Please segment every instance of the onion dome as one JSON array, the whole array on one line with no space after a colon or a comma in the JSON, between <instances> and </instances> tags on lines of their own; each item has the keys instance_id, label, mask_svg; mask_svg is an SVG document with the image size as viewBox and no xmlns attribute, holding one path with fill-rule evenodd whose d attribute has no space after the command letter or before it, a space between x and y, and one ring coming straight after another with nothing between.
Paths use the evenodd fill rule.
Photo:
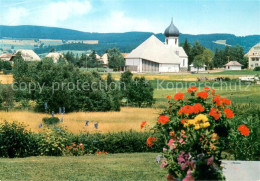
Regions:
<instances>
[{"instance_id":1,"label":"onion dome","mask_svg":"<svg viewBox=\"0 0 260 181\"><path fill-rule=\"evenodd\" d=\"M179 36L179 31L177 27L173 24L173 18L171 22L171 23L166 29L164 33L165 36L167 37L176 36L174 37Z\"/></svg>"}]
</instances>

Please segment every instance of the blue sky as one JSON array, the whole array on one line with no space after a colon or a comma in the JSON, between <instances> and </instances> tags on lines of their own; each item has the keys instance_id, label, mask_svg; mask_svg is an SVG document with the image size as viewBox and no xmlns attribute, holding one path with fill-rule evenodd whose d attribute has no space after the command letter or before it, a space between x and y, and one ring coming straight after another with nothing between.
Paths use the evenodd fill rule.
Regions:
<instances>
[{"instance_id":1,"label":"blue sky","mask_svg":"<svg viewBox=\"0 0 260 181\"><path fill-rule=\"evenodd\" d=\"M140 31L145 31L157 33L163 32L170 22L173 16L174 23L179 29L181 33L196 34L221 33L230 33L241 36L245 35L260 34L260 0L0 0L0 5L1 9L0 16L0 25L37 25L68 28L89 32L117 32Z\"/></svg>"}]
</instances>

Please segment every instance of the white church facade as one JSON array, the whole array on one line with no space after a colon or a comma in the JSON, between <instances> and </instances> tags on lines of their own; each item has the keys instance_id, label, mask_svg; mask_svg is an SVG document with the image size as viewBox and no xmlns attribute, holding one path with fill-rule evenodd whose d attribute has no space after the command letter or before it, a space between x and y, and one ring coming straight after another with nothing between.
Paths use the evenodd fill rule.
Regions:
<instances>
[{"instance_id":1,"label":"white church facade","mask_svg":"<svg viewBox=\"0 0 260 181\"><path fill-rule=\"evenodd\" d=\"M126 56L125 60L125 66L126 70L129 70L135 72L159 72L163 73L170 72L175 72L186 71L188 68L188 57L183 48L179 46L179 31L172 21L168 28L164 31L165 39L165 43L162 42L157 38L153 35L146 40L136 48L132 52Z\"/></svg>"}]
</instances>

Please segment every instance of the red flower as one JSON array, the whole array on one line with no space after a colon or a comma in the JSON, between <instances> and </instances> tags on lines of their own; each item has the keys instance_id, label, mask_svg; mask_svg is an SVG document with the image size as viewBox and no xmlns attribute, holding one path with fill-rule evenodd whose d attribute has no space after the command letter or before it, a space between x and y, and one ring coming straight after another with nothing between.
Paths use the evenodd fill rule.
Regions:
<instances>
[{"instance_id":1,"label":"red flower","mask_svg":"<svg viewBox=\"0 0 260 181\"><path fill-rule=\"evenodd\" d=\"M146 121L143 121L141 124L141 129L146 125Z\"/></svg>"},{"instance_id":2,"label":"red flower","mask_svg":"<svg viewBox=\"0 0 260 181\"><path fill-rule=\"evenodd\" d=\"M182 93L177 93L174 95L174 99L178 101L179 100L183 100L184 98L184 94Z\"/></svg>"},{"instance_id":3,"label":"red flower","mask_svg":"<svg viewBox=\"0 0 260 181\"><path fill-rule=\"evenodd\" d=\"M178 114L184 114L188 115L193 113L193 106L189 105L186 105L182 107L178 112Z\"/></svg>"},{"instance_id":4,"label":"red flower","mask_svg":"<svg viewBox=\"0 0 260 181\"><path fill-rule=\"evenodd\" d=\"M222 112L224 112L227 118L233 118L234 116L234 115L233 111L228 108L227 108Z\"/></svg>"},{"instance_id":5,"label":"red flower","mask_svg":"<svg viewBox=\"0 0 260 181\"><path fill-rule=\"evenodd\" d=\"M165 98L167 99L171 99L172 97L173 96L169 95Z\"/></svg>"},{"instance_id":6,"label":"red flower","mask_svg":"<svg viewBox=\"0 0 260 181\"><path fill-rule=\"evenodd\" d=\"M189 120L190 119L182 119L181 122L181 124L183 124Z\"/></svg>"},{"instance_id":7,"label":"red flower","mask_svg":"<svg viewBox=\"0 0 260 181\"><path fill-rule=\"evenodd\" d=\"M204 91L197 93L197 95L196 96L201 98L202 99L207 99L208 97L208 93Z\"/></svg>"},{"instance_id":8,"label":"red flower","mask_svg":"<svg viewBox=\"0 0 260 181\"><path fill-rule=\"evenodd\" d=\"M204 90L207 92L211 91L210 90L210 88L208 87L204 87Z\"/></svg>"},{"instance_id":9,"label":"red flower","mask_svg":"<svg viewBox=\"0 0 260 181\"><path fill-rule=\"evenodd\" d=\"M216 106L224 107L226 105L231 105L231 101L228 99L224 98L220 98L220 95L216 95L213 99L213 103L214 101Z\"/></svg>"},{"instance_id":10,"label":"red flower","mask_svg":"<svg viewBox=\"0 0 260 181\"><path fill-rule=\"evenodd\" d=\"M161 115L158 120L158 123L163 124L165 124L169 122L170 120L169 121L169 116Z\"/></svg>"},{"instance_id":11,"label":"red flower","mask_svg":"<svg viewBox=\"0 0 260 181\"><path fill-rule=\"evenodd\" d=\"M247 126L243 124L239 126L238 129L242 135L247 136L248 136L250 132L249 128L247 128Z\"/></svg>"},{"instance_id":12,"label":"red flower","mask_svg":"<svg viewBox=\"0 0 260 181\"><path fill-rule=\"evenodd\" d=\"M215 89L212 89L212 93L210 94L215 95L216 91Z\"/></svg>"},{"instance_id":13,"label":"red flower","mask_svg":"<svg viewBox=\"0 0 260 181\"><path fill-rule=\"evenodd\" d=\"M211 116L216 120L218 120L221 116L221 112L216 108L211 108L210 112L209 113L210 117Z\"/></svg>"},{"instance_id":14,"label":"red flower","mask_svg":"<svg viewBox=\"0 0 260 181\"><path fill-rule=\"evenodd\" d=\"M193 93L197 91L198 90L197 87L193 86L191 87L189 87L187 91L189 93Z\"/></svg>"},{"instance_id":15,"label":"red flower","mask_svg":"<svg viewBox=\"0 0 260 181\"><path fill-rule=\"evenodd\" d=\"M156 141L157 139L155 137L151 137L151 135L147 140L147 145L148 147L152 147Z\"/></svg>"},{"instance_id":16,"label":"red flower","mask_svg":"<svg viewBox=\"0 0 260 181\"><path fill-rule=\"evenodd\" d=\"M197 113L202 112L206 109L199 103L195 103L197 104L193 105L193 111L195 114L199 114Z\"/></svg>"}]
</instances>

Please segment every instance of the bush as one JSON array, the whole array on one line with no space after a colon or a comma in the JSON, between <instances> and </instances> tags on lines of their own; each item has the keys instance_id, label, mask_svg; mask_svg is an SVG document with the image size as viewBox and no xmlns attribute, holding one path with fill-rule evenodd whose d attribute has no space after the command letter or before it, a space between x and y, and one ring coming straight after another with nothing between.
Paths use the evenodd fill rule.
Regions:
<instances>
[{"instance_id":1,"label":"bush","mask_svg":"<svg viewBox=\"0 0 260 181\"><path fill-rule=\"evenodd\" d=\"M41 155L52 156L61 156L65 154L66 150L66 145L70 145L68 144L72 142L69 139L70 137L68 133L62 129L61 128L58 128L54 129L47 129L42 133L40 135L41 140L39 144L40 144L39 150Z\"/></svg>"},{"instance_id":2,"label":"bush","mask_svg":"<svg viewBox=\"0 0 260 181\"><path fill-rule=\"evenodd\" d=\"M60 119L59 121L59 118L55 117L49 117L51 118L46 117L45 116L42 120L44 124L49 125L53 125L59 123Z\"/></svg>"},{"instance_id":3,"label":"bush","mask_svg":"<svg viewBox=\"0 0 260 181\"><path fill-rule=\"evenodd\" d=\"M8 157L12 158L15 157L19 157L34 156L39 154L38 150L39 144L39 140L37 135L31 132L26 130L24 125L15 122L9 123L5 120L4 122L0 124L0 157Z\"/></svg>"},{"instance_id":4,"label":"bush","mask_svg":"<svg viewBox=\"0 0 260 181\"><path fill-rule=\"evenodd\" d=\"M3 72L3 74L8 75L6 74L11 74L12 72L12 70L8 70L4 69Z\"/></svg>"},{"instance_id":5,"label":"bush","mask_svg":"<svg viewBox=\"0 0 260 181\"><path fill-rule=\"evenodd\" d=\"M158 140L159 140L152 148L148 148L146 145L146 141L150 134L151 133L145 132L128 131L128 132L109 133L103 134L98 133L94 134L82 134L78 137L74 137L74 142L79 144L80 143L87 146L85 148L87 153L94 153L97 151L105 151L109 153L124 153L145 152L157 152L162 151L163 143L163 138L162 138L158 136Z\"/></svg>"},{"instance_id":6,"label":"bush","mask_svg":"<svg viewBox=\"0 0 260 181\"><path fill-rule=\"evenodd\" d=\"M254 70L255 71L260 71L260 65L259 67L255 67Z\"/></svg>"}]
</instances>

